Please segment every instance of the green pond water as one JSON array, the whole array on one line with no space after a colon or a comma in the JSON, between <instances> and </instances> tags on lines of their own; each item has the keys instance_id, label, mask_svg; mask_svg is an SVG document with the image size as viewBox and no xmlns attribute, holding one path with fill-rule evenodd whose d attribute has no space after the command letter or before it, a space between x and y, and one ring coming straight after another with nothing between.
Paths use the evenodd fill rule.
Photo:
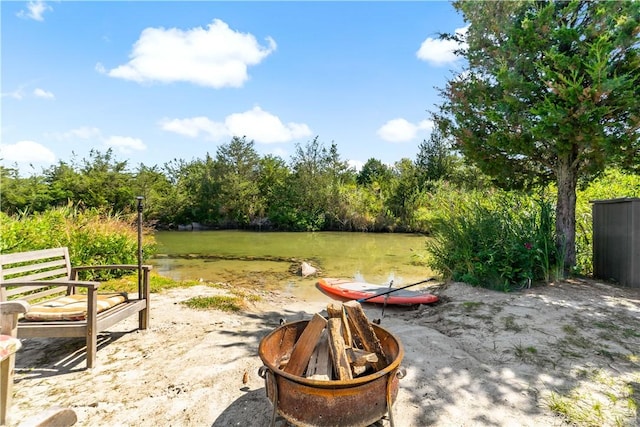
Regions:
<instances>
[{"instance_id":1,"label":"green pond water","mask_svg":"<svg viewBox=\"0 0 640 427\"><path fill-rule=\"evenodd\" d=\"M287 290L299 297L311 298L319 292L315 285L317 277L332 277L353 278L373 283L387 284L393 279L394 287L417 282L434 274L424 264L426 237L414 234L395 234L328 232L306 233L226 231L172 231L155 233L158 249L157 254L151 261L156 271L165 276L178 280L192 279L216 282L227 282L235 285ZM316 276L304 278L297 272L303 260L320 270Z\"/></svg>"}]
</instances>

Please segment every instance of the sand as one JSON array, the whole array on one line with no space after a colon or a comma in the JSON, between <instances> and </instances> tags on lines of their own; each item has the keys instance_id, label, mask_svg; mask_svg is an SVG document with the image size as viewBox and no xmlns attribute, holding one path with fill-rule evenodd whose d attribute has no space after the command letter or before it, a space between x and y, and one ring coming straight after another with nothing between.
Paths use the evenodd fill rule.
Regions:
<instances>
[{"instance_id":1,"label":"sand","mask_svg":"<svg viewBox=\"0 0 640 427\"><path fill-rule=\"evenodd\" d=\"M392 409L395 426L566 426L566 418L557 412L567 411L579 425L640 425L640 415L632 403L640 404L640 290L618 288L590 280L571 280L508 294L451 283L438 290L442 303L417 309L386 307L383 315L380 306L364 304L369 319L381 319L381 325L401 341L405 352L401 365L407 371ZM323 310L331 299L320 292L306 301L282 291L259 292L261 299L239 313L193 310L180 303L194 296L219 294L226 291L204 285L152 294L150 330L137 331L136 315L100 335L96 368L86 370L82 339L25 339L16 360L16 375L10 425L15 425L54 406L72 408L78 416L77 426L269 426L274 408L266 396L264 379L257 374L263 364L257 352L261 339L285 321L306 319ZM387 416L376 424L390 426ZM277 426L287 425L285 419L278 417Z\"/></svg>"}]
</instances>

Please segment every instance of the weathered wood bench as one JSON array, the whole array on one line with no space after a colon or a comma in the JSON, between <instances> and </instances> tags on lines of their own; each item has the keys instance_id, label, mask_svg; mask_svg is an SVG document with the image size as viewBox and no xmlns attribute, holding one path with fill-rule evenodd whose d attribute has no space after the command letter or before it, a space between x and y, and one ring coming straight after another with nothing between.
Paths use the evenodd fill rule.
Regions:
<instances>
[{"instance_id":1,"label":"weathered wood bench","mask_svg":"<svg viewBox=\"0 0 640 427\"><path fill-rule=\"evenodd\" d=\"M98 293L100 282L78 280L78 272L88 270L138 270L138 265L71 266L68 247L57 248L7 254L0 254L0 302L19 299L31 303L30 309L18 322L18 338L81 337L86 337L87 368L94 368L97 348L97 334L126 318L137 313L139 329L147 329L149 324L149 273L152 267L148 265L142 265L139 276L137 297L133 298L125 294L121 297L113 296L107 300L107 296ZM73 313L54 313L64 303L69 307L75 307ZM48 312L42 315L39 311L52 310L54 315ZM76 291L83 288L87 293Z\"/></svg>"}]
</instances>

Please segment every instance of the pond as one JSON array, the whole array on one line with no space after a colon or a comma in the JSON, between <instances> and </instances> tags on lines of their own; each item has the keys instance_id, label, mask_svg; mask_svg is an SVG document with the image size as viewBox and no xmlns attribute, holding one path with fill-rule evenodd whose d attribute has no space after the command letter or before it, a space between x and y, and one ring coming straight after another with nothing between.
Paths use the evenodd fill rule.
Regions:
<instances>
[{"instance_id":1,"label":"pond","mask_svg":"<svg viewBox=\"0 0 640 427\"><path fill-rule=\"evenodd\" d=\"M331 277L354 278L374 283L388 284L390 280L394 280L394 287L413 283L434 275L424 264L426 237L418 234L380 233L315 232L310 233L264 232L225 230L221 231L164 231L155 233L158 249L157 254L151 262L160 274L176 280L197 280L232 283L239 286L263 287L269 289L286 289L298 296L307 297L319 291L315 288L316 277ZM315 277L302 278L298 271L303 260L319 270Z\"/></svg>"}]
</instances>

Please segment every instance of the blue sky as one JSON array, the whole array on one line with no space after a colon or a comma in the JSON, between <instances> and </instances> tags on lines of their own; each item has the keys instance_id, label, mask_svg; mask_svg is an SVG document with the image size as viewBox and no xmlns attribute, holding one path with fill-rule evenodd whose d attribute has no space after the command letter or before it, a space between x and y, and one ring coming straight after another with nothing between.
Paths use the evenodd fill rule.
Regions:
<instances>
[{"instance_id":1,"label":"blue sky","mask_svg":"<svg viewBox=\"0 0 640 427\"><path fill-rule=\"evenodd\" d=\"M17 164L23 175L38 173L52 164L87 158L92 148L104 152L111 147L117 160L127 160L130 167L160 165L173 159L194 160L212 154L235 135L248 137L261 155L276 154L289 161L297 143L303 145L317 136L327 147L334 141L342 158L356 166L373 157L391 165L404 157L415 158L420 143L430 135L429 113L440 100L437 89L463 67L452 53L453 45L437 40L438 33L460 30L466 25L449 2L244 2L57 1L1 2L1 127L0 156L5 167Z\"/></svg>"}]
</instances>

